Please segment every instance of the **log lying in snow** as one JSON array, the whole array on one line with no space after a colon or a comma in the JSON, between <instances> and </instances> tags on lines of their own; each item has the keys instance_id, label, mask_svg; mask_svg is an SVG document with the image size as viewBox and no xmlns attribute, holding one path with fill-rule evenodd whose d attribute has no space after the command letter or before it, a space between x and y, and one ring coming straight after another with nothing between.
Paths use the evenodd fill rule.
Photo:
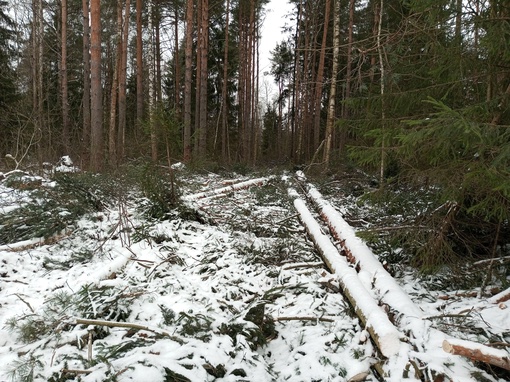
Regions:
<instances>
[{"instance_id":1,"label":"log lying in snow","mask_svg":"<svg viewBox=\"0 0 510 382\"><path fill-rule=\"evenodd\" d=\"M510 288L507 289L495 295L491 298L490 297L489 302L496 304L508 301L509 299L510 301Z\"/></svg>"},{"instance_id":2,"label":"log lying in snow","mask_svg":"<svg viewBox=\"0 0 510 382\"><path fill-rule=\"evenodd\" d=\"M257 178L223 187L186 196L185 199L189 201L194 201L200 199L211 197L215 197L219 196L235 191L248 188L252 186L261 186L267 183L271 178L265 177L263 178Z\"/></svg>"},{"instance_id":3,"label":"log lying in snow","mask_svg":"<svg viewBox=\"0 0 510 382\"><path fill-rule=\"evenodd\" d=\"M506 351L501 349L497 349L481 344L469 341L456 339L449 339L442 342L442 346L444 351L451 354L458 355L470 358L471 360L484 362L510 371L510 354Z\"/></svg>"},{"instance_id":4,"label":"log lying in snow","mask_svg":"<svg viewBox=\"0 0 510 382\"><path fill-rule=\"evenodd\" d=\"M356 313L368 330L373 340L383 356L390 357L399 353L400 349L400 334L393 324L389 320L386 314L378 305L360 281L356 272L340 254L328 237L322 233L319 225L313 217L302 199L298 198L294 200L294 205L300 216L302 222L331 271L338 275L339 281L343 291L355 309Z\"/></svg>"},{"instance_id":5,"label":"log lying in snow","mask_svg":"<svg viewBox=\"0 0 510 382\"><path fill-rule=\"evenodd\" d=\"M423 314L419 308L402 289L396 281L375 257L369 248L356 234L353 228L344 220L342 216L332 205L325 201L319 191L314 187L310 185L308 188L308 195L318 210L320 215L329 228L334 238L338 241L342 243L342 248L345 252L347 259L352 263L359 265L361 272L367 273L370 280L380 292L383 302L399 313L404 314L415 319L421 319Z\"/></svg>"}]
</instances>

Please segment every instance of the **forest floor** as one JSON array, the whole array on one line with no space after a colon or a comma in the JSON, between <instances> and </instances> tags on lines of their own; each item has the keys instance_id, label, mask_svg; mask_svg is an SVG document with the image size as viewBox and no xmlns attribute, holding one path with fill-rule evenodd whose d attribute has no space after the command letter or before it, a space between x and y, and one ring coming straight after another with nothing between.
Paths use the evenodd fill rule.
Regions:
<instances>
[{"instance_id":1,"label":"forest floor","mask_svg":"<svg viewBox=\"0 0 510 382\"><path fill-rule=\"evenodd\" d=\"M395 258L406 258L399 248L378 251L397 284L420 310L419 323L405 326L399 317L392 317L403 344L389 359L382 355L367 331L375 322L361 323L340 284L338 276L325 266L293 204L297 196L288 190L293 189L306 200L303 183L296 181L294 172L241 175L231 172L194 172L181 168L175 171L175 186L180 200L158 188L158 180L146 174L142 186L133 186L125 179L115 181L78 173L51 174L41 177L22 172L0 173L0 185L0 381L194 381L398 381L509 381L509 374L502 369L443 351L442 342L449 338L502 345L499 351L508 353L510 338L510 310L505 302L495 303L491 295L509 287L510 278L491 278L480 294L481 284L468 286L461 280L487 274L487 265L466 266L465 274L455 278L446 271L424 276ZM330 204L358 231L388 223L377 209L359 197L370 188L365 178L350 175L310 180ZM375 280L361 280L368 290ZM242 181L246 187L229 188ZM165 211L165 203L176 203Z\"/></svg>"}]
</instances>

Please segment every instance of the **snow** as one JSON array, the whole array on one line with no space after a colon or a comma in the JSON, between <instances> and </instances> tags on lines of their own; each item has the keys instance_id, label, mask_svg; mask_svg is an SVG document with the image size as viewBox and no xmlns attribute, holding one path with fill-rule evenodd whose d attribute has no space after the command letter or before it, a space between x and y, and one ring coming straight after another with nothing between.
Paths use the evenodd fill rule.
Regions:
<instances>
[{"instance_id":1,"label":"snow","mask_svg":"<svg viewBox=\"0 0 510 382\"><path fill-rule=\"evenodd\" d=\"M366 381L377 381L370 368L381 359L368 336L368 329L375 326L385 337L384 354L390 357L382 365L387 381L418 380L407 362L412 359L431 370L443 372L457 381L474 381L473 373L481 373L489 381L499 380L462 358L445 353L441 348L443 340L454 337L437 329L435 316L457 313L474 308L469 323L504 339L509 331L510 311L485 299L463 299L439 300L410 274L399 281L383 272L376 258L348 225L340 227L349 242L363 256L361 276L344 259L313 218L298 192L284 193L293 182L291 175L253 177L188 174L183 166L176 166L182 179L181 191L187 206L201 211L204 221L196 221L177 215L161 220L150 219L143 215L136 196L120 208L117 201L104 201L108 209L85 215L64 234L54 240L38 238L0 245L0 381L7 381L19 364L34 365L34 381L45 381L58 376L62 369L87 370L80 378L83 382L111 380L126 381L165 381L172 372L194 381L346 381L366 375ZM13 187L0 180L0 214L13 213L33 198L31 191ZM9 325L26 323L31 318L57 324L39 337L23 343L20 330L9 330ZM351 286L352 293L368 316L366 327L353 315L346 298L329 287L339 283ZM107 320L146 326L149 330L130 331L123 327L103 328L97 325L74 325L72 321L81 318ZM312 235L324 249L336 274L318 266L320 258L297 217L294 208L313 231ZM391 323L375 297L402 312L397 328ZM247 319L253 308L264 306L263 324ZM88 329L93 329L92 360L88 360ZM334 210L331 198L321 197L320 204ZM484 343L483 339L467 333L463 339ZM41 179L42 187L51 187L52 179ZM73 299L73 304L65 305L65 296ZM79 259L78 254L89 254L86 260Z\"/></svg>"}]
</instances>

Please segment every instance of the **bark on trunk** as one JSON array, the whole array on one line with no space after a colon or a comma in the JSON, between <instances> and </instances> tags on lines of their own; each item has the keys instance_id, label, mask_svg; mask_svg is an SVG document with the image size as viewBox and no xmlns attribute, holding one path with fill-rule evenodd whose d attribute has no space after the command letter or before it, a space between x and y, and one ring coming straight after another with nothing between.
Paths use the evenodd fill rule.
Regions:
<instances>
[{"instance_id":1,"label":"bark on trunk","mask_svg":"<svg viewBox=\"0 0 510 382\"><path fill-rule=\"evenodd\" d=\"M474 361L478 361L486 363L508 370L510 370L510 354L506 350L498 349L469 341L454 339L444 340L442 346L444 351L451 354L467 357Z\"/></svg>"},{"instance_id":2,"label":"bark on trunk","mask_svg":"<svg viewBox=\"0 0 510 382\"><path fill-rule=\"evenodd\" d=\"M191 159L191 117L192 85L193 42L192 38L193 30L193 0L187 0L186 23L185 63L185 80L184 103L184 125L183 148L183 159L187 164Z\"/></svg>"},{"instance_id":3,"label":"bark on trunk","mask_svg":"<svg viewBox=\"0 0 510 382\"><path fill-rule=\"evenodd\" d=\"M91 0L91 78L91 145L90 154L91 152L90 166L92 171L101 171L103 166L103 159L104 155L103 150L104 145L103 138L102 94L101 71L101 25L100 0Z\"/></svg>"},{"instance_id":4,"label":"bark on trunk","mask_svg":"<svg viewBox=\"0 0 510 382\"><path fill-rule=\"evenodd\" d=\"M325 142L324 157L323 161L324 163L324 172L328 169L330 160L332 145L332 140L335 117L336 95L336 84L339 62L340 36L340 0L334 0L334 26L333 49L333 62L332 66L330 92L329 96L328 111Z\"/></svg>"},{"instance_id":5,"label":"bark on trunk","mask_svg":"<svg viewBox=\"0 0 510 382\"><path fill-rule=\"evenodd\" d=\"M91 99L90 68L90 37L89 14L89 0L82 0L83 28L83 50L82 52L84 65L83 70L83 83L84 87L83 96L83 104L82 108L83 112L83 119L81 151L82 155L82 167L89 163L89 149L91 124L90 103Z\"/></svg>"}]
</instances>

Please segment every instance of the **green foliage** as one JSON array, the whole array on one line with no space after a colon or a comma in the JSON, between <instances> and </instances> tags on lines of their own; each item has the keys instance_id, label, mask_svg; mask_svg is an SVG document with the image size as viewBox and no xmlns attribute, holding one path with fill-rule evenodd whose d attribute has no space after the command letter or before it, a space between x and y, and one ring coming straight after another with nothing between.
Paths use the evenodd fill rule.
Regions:
<instances>
[{"instance_id":1,"label":"green foliage","mask_svg":"<svg viewBox=\"0 0 510 382\"><path fill-rule=\"evenodd\" d=\"M206 316L202 314L198 314L194 315L191 313L180 312L179 317L176 322L182 326L179 330L179 333L186 336L197 338L205 342L209 341L211 337L211 325L213 321L211 318Z\"/></svg>"},{"instance_id":2,"label":"green foliage","mask_svg":"<svg viewBox=\"0 0 510 382\"><path fill-rule=\"evenodd\" d=\"M137 293L124 293L126 288L121 290L115 287L105 286L99 286L91 284L82 287L78 292L76 298L76 311L81 317L91 319L101 319L115 321L126 321L131 311L130 307L131 303L138 295Z\"/></svg>"},{"instance_id":3,"label":"green foliage","mask_svg":"<svg viewBox=\"0 0 510 382\"><path fill-rule=\"evenodd\" d=\"M172 173L168 173L168 171L150 162L140 162L125 167L126 176L130 183L135 185L141 193L146 199L146 203L142 203L142 209L147 216L157 219L163 219L179 205L176 182Z\"/></svg>"},{"instance_id":4,"label":"green foliage","mask_svg":"<svg viewBox=\"0 0 510 382\"><path fill-rule=\"evenodd\" d=\"M40 377L36 373L36 369L42 369L44 365L39 356L35 358L31 353L25 357L12 363L12 367L9 373L10 378L14 381L21 382L33 382L36 377Z\"/></svg>"},{"instance_id":5,"label":"green foliage","mask_svg":"<svg viewBox=\"0 0 510 382\"><path fill-rule=\"evenodd\" d=\"M7 183L22 189L26 183L30 191L31 200L19 208L0 216L0 245L40 237L48 238L72 227L75 222L86 213L101 211L111 198L113 189L112 184L106 178L83 173L74 173L70 174L56 174L54 187L40 185L40 181L34 183L33 178L24 179L16 174L14 178L9 177L4 181Z\"/></svg>"}]
</instances>

